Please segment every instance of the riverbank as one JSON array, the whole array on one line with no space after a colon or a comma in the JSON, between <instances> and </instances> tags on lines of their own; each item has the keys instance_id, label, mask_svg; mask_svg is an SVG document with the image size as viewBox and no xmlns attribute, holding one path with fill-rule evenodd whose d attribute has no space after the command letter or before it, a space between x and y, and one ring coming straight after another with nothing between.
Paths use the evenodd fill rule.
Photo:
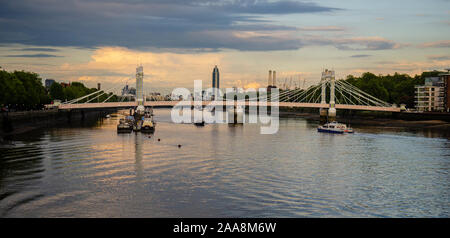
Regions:
<instances>
[{"instance_id":1,"label":"riverbank","mask_svg":"<svg viewBox=\"0 0 450 238\"><path fill-rule=\"evenodd\" d=\"M90 110L82 109L84 110L62 110L55 109L51 110L27 111L4 113L1 114L0 119L0 137L5 137L22 134L26 133L30 131L42 128L50 128L59 125L65 125L85 121L95 121L99 118L103 117L117 110L114 109Z\"/></svg>"},{"instance_id":2,"label":"riverbank","mask_svg":"<svg viewBox=\"0 0 450 238\"><path fill-rule=\"evenodd\" d=\"M389 118L390 117L379 116L368 114L364 115L338 114L336 119L341 122L353 125L364 126L384 127L403 128L401 127L410 128L437 129L450 130L450 122L444 120L430 119L425 118L424 120L411 120L410 116L405 114L403 115L393 115ZM304 118L308 120L319 120L320 118L318 113L308 112L301 112L283 111L279 112L281 118Z\"/></svg>"}]
</instances>

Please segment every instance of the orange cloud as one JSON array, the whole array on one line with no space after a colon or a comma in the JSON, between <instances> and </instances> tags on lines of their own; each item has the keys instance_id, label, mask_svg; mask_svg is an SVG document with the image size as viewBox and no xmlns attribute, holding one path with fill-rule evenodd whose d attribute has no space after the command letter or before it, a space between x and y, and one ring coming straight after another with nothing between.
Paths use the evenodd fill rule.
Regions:
<instances>
[{"instance_id":1,"label":"orange cloud","mask_svg":"<svg viewBox=\"0 0 450 238\"><path fill-rule=\"evenodd\" d=\"M262 86L261 84L256 82L251 82L253 83L249 83L244 86L244 89L251 89L249 88L258 89L262 87Z\"/></svg>"},{"instance_id":2,"label":"orange cloud","mask_svg":"<svg viewBox=\"0 0 450 238\"><path fill-rule=\"evenodd\" d=\"M185 84L197 79L210 80L210 72L215 64L219 65L222 61L222 56L218 53L205 53L187 54L141 52L119 47L104 47L94 51L89 62L85 63L65 63L60 66L60 69L68 74L73 73L71 79L88 82L119 83L124 83L128 80L130 84L134 83L135 69L137 65L142 64L144 68L144 83L149 86L154 85L171 87L188 86L193 86Z\"/></svg>"}]
</instances>

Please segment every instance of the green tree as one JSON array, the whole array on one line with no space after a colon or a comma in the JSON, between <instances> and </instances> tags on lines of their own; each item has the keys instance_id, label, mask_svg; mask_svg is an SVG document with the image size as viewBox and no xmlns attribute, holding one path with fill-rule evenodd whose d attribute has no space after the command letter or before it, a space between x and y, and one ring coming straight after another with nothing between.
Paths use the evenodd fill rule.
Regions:
<instances>
[{"instance_id":1,"label":"green tree","mask_svg":"<svg viewBox=\"0 0 450 238\"><path fill-rule=\"evenodd\" d=\"M49 92L51 99L56 100L54 99L63 100L65 97L62 85L61 84L54 82L50 87Z\"/></svg>"},{"instance_id":2,"label":"green tree","mask_svg":"<svg viewBox=\"0 0 450 238\"><path fill-rule=\"evenodd\" d=\"M15 75L10 73L3 70L1 71L0 72L0 102L1 104L10 105L23 104L25 101L25 89L22 83Z\"/></svg>"}]
</instances>

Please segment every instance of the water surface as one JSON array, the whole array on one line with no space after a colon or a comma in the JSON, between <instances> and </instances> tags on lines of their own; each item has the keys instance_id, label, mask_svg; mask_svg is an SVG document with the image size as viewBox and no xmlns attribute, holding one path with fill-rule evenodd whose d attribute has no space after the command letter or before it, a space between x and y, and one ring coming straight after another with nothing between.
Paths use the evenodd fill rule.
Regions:
<instances>
[{"instance_id":1,"label":"water surface","mask_svg":"<svg viewBox=\"0 0 450 238\"><path fill-rule=\"evenodd\" d=\"M155 114L158 122L155 134L150 137L141 133L117 134L116 127L119 117L104 119L93 125L62 127L30 133L0 146L0 217L450 217L449 196L450 141L442 133L426 131L392 130L366 127L356 128L358 133L351 135L333 135L316 133L316 123L299 118L280 119L280 129L276 135L259 135L260 125L231 126L223 124L198 127L188 124L176 124L170 123L170 109L156 109Z\"/></svg>"}]
</instances>

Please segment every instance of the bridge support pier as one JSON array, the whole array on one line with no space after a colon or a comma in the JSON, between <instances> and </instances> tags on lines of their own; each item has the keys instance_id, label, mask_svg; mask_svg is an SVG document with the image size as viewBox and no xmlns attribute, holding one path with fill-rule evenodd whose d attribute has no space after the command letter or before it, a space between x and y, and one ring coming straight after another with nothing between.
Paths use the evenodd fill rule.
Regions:
<instances>
[{"instance_id":1,"label":"bridge support pier","mask_svg":"<svg viewBox=\"0 0 450 238\"><path fill-rule=\"evenodd\" d=\"M335 121L336 120L336 116L335 99L335 75L334 71L328 71L330 80L330 107L328 110L328 121L331 122Z\"/></svg>"},{"instance_id":2,"label":"bridge support pier","mask_svg":"<svg viewBox=\"0 0 450 238\"><path fill-rule=\"evenodd\" d=\"M333 106L332 108L329 108L328 111L328 122L331 122L336 121L336 110Z\"/></svg>"},{"instance_id":3,"label":"bridge support pier","mask_svg":"<svg viewBox=\"0 0 450 238\"><path fill-rule=\"evenodd\" d=\"M321 108L319 109L320 117L320 124L325 124L327 121L328 113L328 109L326 108Z\"/></svg>"}]
</instances>

